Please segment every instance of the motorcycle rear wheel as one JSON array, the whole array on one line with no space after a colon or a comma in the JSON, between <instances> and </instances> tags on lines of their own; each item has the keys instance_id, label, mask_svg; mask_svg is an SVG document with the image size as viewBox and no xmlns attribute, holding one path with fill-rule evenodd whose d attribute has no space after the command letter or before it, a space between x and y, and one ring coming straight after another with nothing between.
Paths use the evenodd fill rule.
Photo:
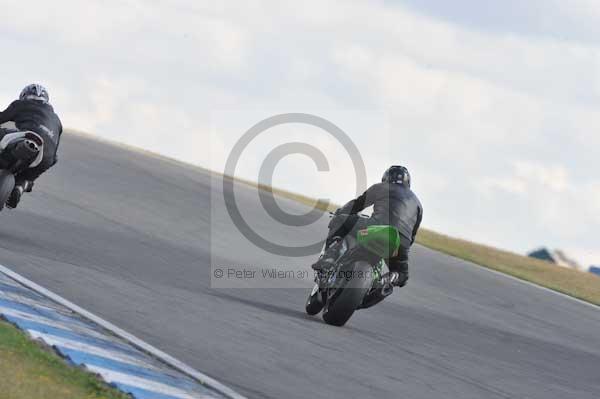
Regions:
<instances>
[{"instance_id":1,"label":"motorcycle rear wheel","mask_svg":"<svg viewBox=\"0 0 600 399\"><path fill-rule=\"evenodd\" d=\"M351 271L350 278L345 279L336 290L334 295L329 296L323 312L323 320L328 324L336 326L343 326L360 306L364 297L372 285L372 279L369 278L372 267L367 262L359 261L353 264L346 272Z\"/></svg>"},{"instance_id":2,"label":"motorcycle rear wheel","mask_svg":"<svg viewBox=\"0 0 600 399\"><path fill-rule=\"evenodd\" d=\"M13 190L15 186L15 179L13 173L7 170L0 170L0 210L3 209Z\"/></svg>"}]
</instances>

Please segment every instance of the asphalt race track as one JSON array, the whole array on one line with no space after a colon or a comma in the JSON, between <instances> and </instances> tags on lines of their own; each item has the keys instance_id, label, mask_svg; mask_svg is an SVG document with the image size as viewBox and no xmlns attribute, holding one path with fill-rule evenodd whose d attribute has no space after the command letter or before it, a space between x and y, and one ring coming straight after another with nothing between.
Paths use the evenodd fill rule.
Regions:
<instances>
[{"instance_id":1,"label":"asphalt race track","mask_svg":"<svg viewBox=\"0 0 600 399\"><path fill-rule=\"evenodd\" d=\"M291 268L309 269L307 259L286 259L265 253L244 241L227 218L211 216L211 208L219 215L224 206L218 202L221 187L218 179L191 167L68 134L63 137L59 164L41 180L32 194L23 199L19 209L0 213L0 263L104 318L251 398L541 398L600 398L600 310L521 283L421 247L413 249L410 284L377 307L356 313L345 328L334 328L304 314L303 308L309 285L299 280L296 288L273 288L211 289L211 257L224 264L283 264ZM239 188L238 202L250 224L288 244L307 243L325 233L326 218L291 235L288 228L265 216L253 188ZM287 201L286 207L302 214L307 208Z\"/></svg>"}]
</instances>

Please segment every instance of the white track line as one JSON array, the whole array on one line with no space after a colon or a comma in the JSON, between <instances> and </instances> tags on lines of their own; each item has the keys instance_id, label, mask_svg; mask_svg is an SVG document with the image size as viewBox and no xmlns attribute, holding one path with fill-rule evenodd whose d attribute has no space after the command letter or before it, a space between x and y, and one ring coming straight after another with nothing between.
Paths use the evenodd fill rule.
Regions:
<instances>
[{"instance_id":1,"label":"white track line","mask_svg":"<svg viewBox=\"0 0 600 399\"><path fill-rule=\"evenodd\" d=\"M107 321L41 286L0 264L0 272L12 278L27 287L66 307L93 322L110 331L114 334L124 339L139 349L148 353L181 372L190 376L199 381L204 385L232 399L247 399L233 390L214 379L200 372L131 334Z\"/></svg>"},{"instance_id":2,"label":"white track line","mask_svg":"<svg viewBox=\"0 0 600 399\"><path fill-rule=\"evenodd\" d=\"M514 276L503 273L499 271L482 266L471 262L465 261L466 262L471 263L479 268L486 270L486 271L521 283L562 297L593 308L600 311L600 306L590 302L585 301L580 299L558 291L537 284Z\"/></svg>"},{"instance_id":3,"label":"white track line","mask_svg":"<svg viewBox=\"0 0 600 399\"><path fill-rule=\"evenodd\" d=\"M499 271L480 265L476 263L459 258L421 245L421 247L433 252L456 259L478 269L483 270L501 277L505 278L548 292L576 302L584 305L592 307L597 310L600 310L600 306L577 298L569 295L537 284Z\"/></svg>"}]
</instances>

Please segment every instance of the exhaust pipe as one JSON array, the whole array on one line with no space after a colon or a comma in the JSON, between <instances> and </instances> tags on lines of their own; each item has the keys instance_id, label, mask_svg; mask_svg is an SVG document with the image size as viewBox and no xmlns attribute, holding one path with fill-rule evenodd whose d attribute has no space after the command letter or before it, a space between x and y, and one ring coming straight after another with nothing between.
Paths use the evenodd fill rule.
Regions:
<instances>
[{"instance_id":1,"label":"exhaust pipe","mask_svg":"<svg viewBox=\"0 0 600 399\"><path fill-rule=\"evenodd\" d=\"M31 140L27 139L18 143L14 148L11 154L17 159L28 161L33 159L37 156L39 152L39 148L37 144Z\"/></svg>"}]
</instances>

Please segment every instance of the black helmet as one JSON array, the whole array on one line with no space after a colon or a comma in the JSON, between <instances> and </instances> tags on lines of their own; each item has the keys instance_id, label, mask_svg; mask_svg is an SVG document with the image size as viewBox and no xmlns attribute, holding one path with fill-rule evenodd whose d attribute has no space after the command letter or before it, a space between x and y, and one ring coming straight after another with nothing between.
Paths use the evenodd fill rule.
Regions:
<instances>
[{"instance_id":1,"label":"black helmet","mask_svg":"<svg viewBox=\"0 0 600 399\"><path fill-rule=\"evenodd\" d=\"M31 100L40 101L44 103L49 103L49 96L48 92L44 86L37 84L30 84L23 89L19 97L20 100Z\"/></svg>"},{"instance_id":2,"label":"black helmet","mask_svg":"<svg viewBox=\"0 0 600 399\"><path fill-rule=\"evenodd\" d=\"M386 182L390 183L401 184L410 187L411 183L411 179L410 174L407 168L403 166L390 166L385 172L382 178L382 182Z\"/></svg>"}]
</instances>

